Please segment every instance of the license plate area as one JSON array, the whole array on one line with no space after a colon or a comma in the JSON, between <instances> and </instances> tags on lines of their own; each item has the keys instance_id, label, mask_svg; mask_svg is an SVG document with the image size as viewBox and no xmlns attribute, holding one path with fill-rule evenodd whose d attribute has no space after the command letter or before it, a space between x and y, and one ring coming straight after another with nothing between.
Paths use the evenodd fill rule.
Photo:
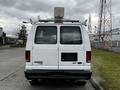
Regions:
<instances>
[{"instance_id":1,"label":"license plate area","mask_svg":"<svg viewBox=\"0 0 120 90\"><path fill-rule=\"evenodd\" d=\"M61 53L61 61L66 62L77 61L77 53Z\"/></svg>"}]
</instances>

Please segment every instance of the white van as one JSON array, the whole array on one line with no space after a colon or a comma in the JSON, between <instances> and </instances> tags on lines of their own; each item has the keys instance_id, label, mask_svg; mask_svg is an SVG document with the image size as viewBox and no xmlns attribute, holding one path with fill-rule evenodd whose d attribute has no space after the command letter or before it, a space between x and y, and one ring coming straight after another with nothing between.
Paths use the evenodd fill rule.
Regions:
<instances>
[{"instance_id":1,"label":"white van","mask_svg":"<svg viewBox=\"0 0 120 90\"><path fill-rule=\"evenodd\" d=\"M64 23L64 20L63 23L48 23L50 22L44 23L39 23L33 24L33 25L30 32L28 36L26 48L25 57L26 60L25 73L26 78L30 81L30 84L33 84L39 80L37 79L55 79L53 78L62 79L81 80L85 80L85 81L90 79L92 73L91 70L91 52L90 41L86 30L84 25L78 22L74 22L74 21L68 23Z\"/></svg>"}]
</instances>

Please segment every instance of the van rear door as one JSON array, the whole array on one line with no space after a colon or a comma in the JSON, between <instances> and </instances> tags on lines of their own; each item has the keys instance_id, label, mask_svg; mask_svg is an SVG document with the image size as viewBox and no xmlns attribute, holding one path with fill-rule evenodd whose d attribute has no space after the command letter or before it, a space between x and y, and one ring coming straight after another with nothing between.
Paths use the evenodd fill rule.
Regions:
<instances>
[{"instance_id":1,"label":"van rear door","mask_svg":"<svg viewBox=\"0 0 120 90\"><path fill-rule=\"evenodd\" d=\"M33 54L32 52L33 56L33 66L35 66L35 68L38 67L38 69L58 69L58 51L57 36L57 27L55 26L38 26L36 31L34 44L33 47Z\"/></svg>"},{"instance_id":2,"label":"van rear door","mask_svg":"<svg viewBox=\"0 0 120 90\"><path fill-rule=\"evenodd\" d=\"M84 56L85 58L85 55L83 41L83 39L81 31L80 26L61 26L60 29L60 38L59 53L59 69L80 69L80 66L82 66L85 60Z\"/></svg>"}]
</instances>

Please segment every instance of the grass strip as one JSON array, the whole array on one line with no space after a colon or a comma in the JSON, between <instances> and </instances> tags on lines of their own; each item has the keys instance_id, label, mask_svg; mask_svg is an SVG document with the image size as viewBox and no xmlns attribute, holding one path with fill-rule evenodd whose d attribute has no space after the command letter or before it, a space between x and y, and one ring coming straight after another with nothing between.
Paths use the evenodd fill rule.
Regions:
<instances>
[{"instance_id":1,"label":"grass strip","mask_svg":"<svg viewBox=\"0 0 120 90\"><path fill-rule=\"evenodd\" d=\"M102 50L94 49L92 49L92 65L93 73L95 74L99 74L102 79L101 83L100 83L103 87L105 90L120 90L120 53L116 53Z\"/></svg>"}]
</instances>

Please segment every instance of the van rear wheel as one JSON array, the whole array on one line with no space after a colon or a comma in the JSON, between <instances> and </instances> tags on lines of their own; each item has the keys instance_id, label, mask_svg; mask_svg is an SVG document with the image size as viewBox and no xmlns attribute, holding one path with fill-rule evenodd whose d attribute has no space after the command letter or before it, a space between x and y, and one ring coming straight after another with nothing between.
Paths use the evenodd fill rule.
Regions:
<instances>
[{"instance_id":1,"label":"van rear wheel","mask_svg":"<svg viewBox=\"0 0 120 90\"><path fill-rule=\"evenodd\" d=\"M38 79L34 79L29 81L30 85L34 86L37 85L38 85Z\"/></svg>"},{"instance_id":2,"label":"van rear wheel","mask_svg":"<svg viewBox=\"0 0 120 90\"><path fill-rule=\"evenodd\" d=\"M83 86L88 82L85 80L75 80L74 84L75 83L77 85Z\"/></svg>"}]
</instances>

